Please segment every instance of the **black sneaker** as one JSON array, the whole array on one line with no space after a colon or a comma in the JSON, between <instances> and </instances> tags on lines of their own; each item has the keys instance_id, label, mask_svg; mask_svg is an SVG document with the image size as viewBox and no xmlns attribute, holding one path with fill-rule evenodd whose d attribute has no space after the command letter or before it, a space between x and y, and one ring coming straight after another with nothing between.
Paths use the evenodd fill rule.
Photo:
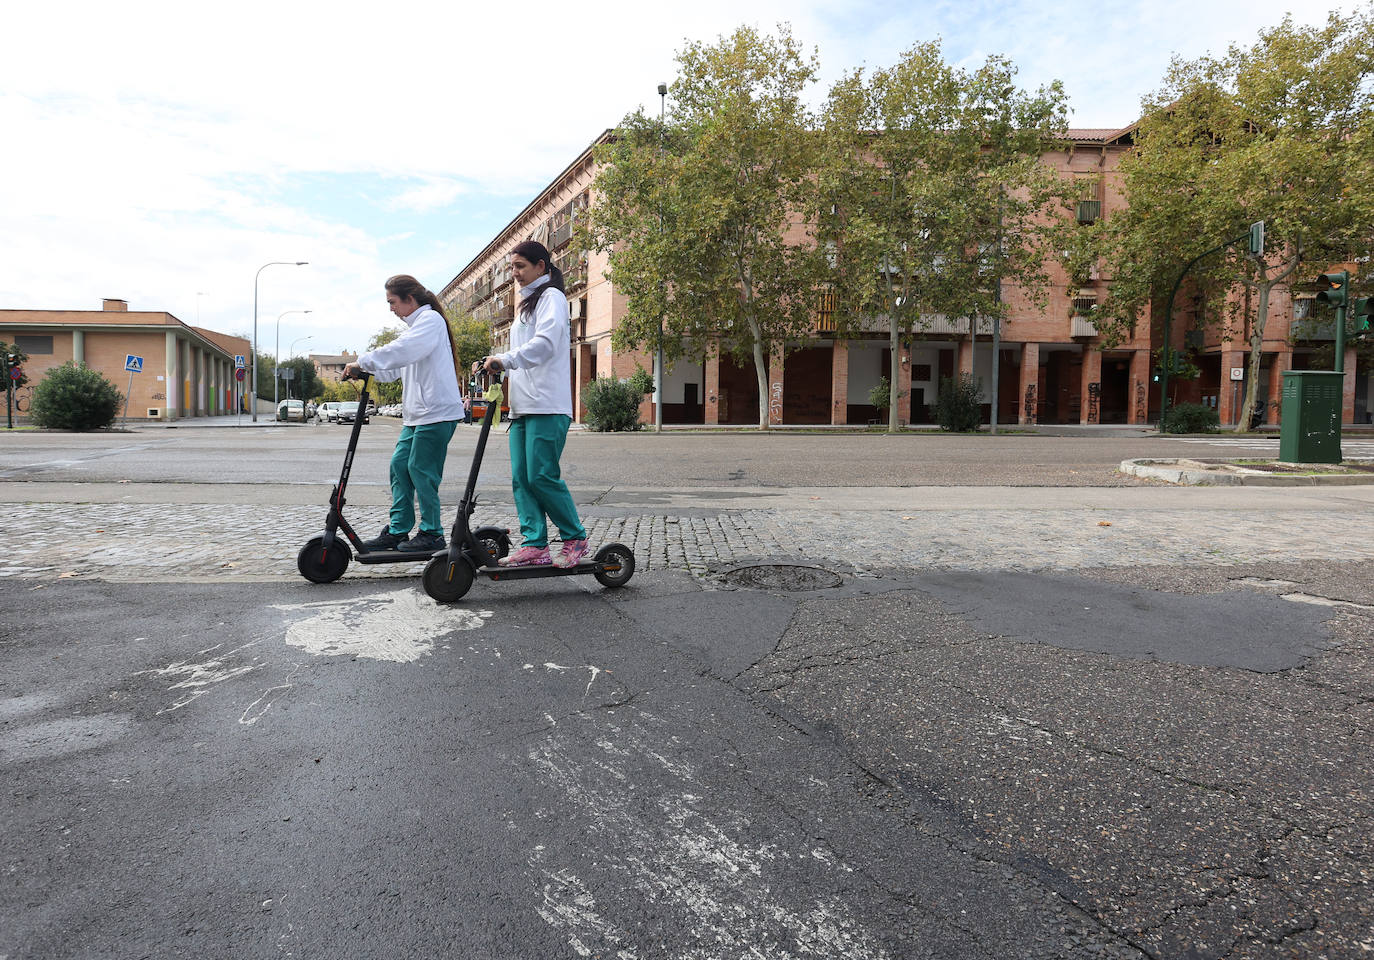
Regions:
<instances>
[{"instance_id":1,"label":"black sneaker","mask_svg":"<svg viewBox=\"0 0 1374 960\"><path fill-rule=\"evenodd\" d=\"M387 551L399 549L408 542L406 534L397 534L390 532L389 525L383 529L379 536L371 540L363 541L362 546L368 552Z\"/></svg>"},{"instance_id":2,"label":"black sneaker","mask_svg":"<svg viewBox=\"0 0 1374 960\"><path fill-rule=\"evenodd\" d=\"M442 533L434 534L421 531L416 536L401 544L396 549L403 552L431 552L446 549L446 542Z\"/></svg>"}]
</instances>

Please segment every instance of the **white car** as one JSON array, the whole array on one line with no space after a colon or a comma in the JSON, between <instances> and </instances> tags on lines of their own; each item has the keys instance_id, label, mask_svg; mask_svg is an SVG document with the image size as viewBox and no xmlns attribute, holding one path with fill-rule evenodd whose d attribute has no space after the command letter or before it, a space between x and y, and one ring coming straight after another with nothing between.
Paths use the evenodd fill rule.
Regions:
<instances>
[{"instance_id":1,"label":"white car","mask_svg":"<svg viewBox=\"0 0 1374 960\"><path fill-rule=\"evenodd\" d=\"M330 401L319 404L316 413L317 419L321 422L333 422L337 420L338 414L339 403Z\"/></svg>"},{"instance_id":2,"label":"white car","mask_svg":"<svg viewBox=\"0 0 1374 960\"><path fill-rule=\"evenodd\" d=\"M289 399L280 401L277 408L276 421L288 421L292 420L304 422L305 416L305 406L302 400Z\"/></svg>"}]
</instances>

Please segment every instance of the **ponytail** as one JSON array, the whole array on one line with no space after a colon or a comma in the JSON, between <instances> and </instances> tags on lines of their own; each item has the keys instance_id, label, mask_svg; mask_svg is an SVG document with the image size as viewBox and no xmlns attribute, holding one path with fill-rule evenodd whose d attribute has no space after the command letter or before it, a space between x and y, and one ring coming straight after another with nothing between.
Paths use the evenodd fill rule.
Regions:
<instances>
[{"instance_id":1,"label":"ponytail","mask_svg":"<svg viewBox=\"0 0 1374 960\"><path fill-rule=\"evenodd\" d=\"M554 263L548 249L542 244L533 240L528 240L514 247L512 254L520 256L533 265L543 262L546 266L549 279L546 284L520 304L520 312L523 320L533 314L536 304L546 290L553 289L565 294L566 290L563 273Z\"/></svg>"},{"instance_id":2,"label":"ponytail","mask_svg":"<svg viewBox=\"0 0 1374 960\"><path fill-rule=\"evenodd\" d=\"M397 275L388 279L384 286L387 293L396 295L402 299L414 299L418 306L429 306L444 319L444 325L450 348L456 379L460 389L465 382L465 374L460 363L458 349L446 314L437 296L427 289L414 277L407 275Z\"/></svg>"}]
</instances>

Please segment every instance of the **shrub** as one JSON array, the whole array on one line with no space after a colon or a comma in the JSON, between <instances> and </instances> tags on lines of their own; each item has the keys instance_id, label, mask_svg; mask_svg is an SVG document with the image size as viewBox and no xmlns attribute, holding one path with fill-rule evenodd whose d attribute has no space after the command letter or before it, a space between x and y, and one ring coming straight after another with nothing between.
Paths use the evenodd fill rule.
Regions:
<instances>
[{"instance_id":1,"label":"shrub","mask_svg":"<svg viewBox=\"0 0 1374 960\"><path fill-rule=\"evenodd\" d=\"M642 395L653 393L655 387L652 374L647 371L641 366L637 365L635 373L630 376L626 382L639 392Z\"/></svg>"},{"instance_id":2,"label":"shrub","mask_svg":"<svg viewBox=\"0 0 1374 960\"><path fill-rule=\"evenodd\" d=\"M868 397L870 404L877 408L880 415L884 415L891 402L891 390L888 378L883 376L869 392Z\"/></svg>"},{"instance_id":3,"label":"shrub","mask_svg":"<svg viewBox=\"0 0 1374 960\"><path fill-rule=\"evenodd\" d=\"M937 401L934 406L935 418L941 429L954 432L976 432L981 422L980 383L972 374L961 373L956 377L941 378Z\"/></svg>"},{"instance_id":4,"label":"shrub","mask_svg":"<svg viewBox=\"0 0 1374 960\"><path fill-rule=\"evenodd\" d=\"M1209 406L1192 403L1174 405L1168 409L1160 426L1161 432L1172 433L1210 433L1219 431L1219 413Z\"/></svg>"},{"instance_id":5,"label":"shrub","mask_svg":"<svg viewBox=\"0 0 1374 960\"><path fill-rule=\"evenodd\" d=\"M583 389L583 398L588 414L586 424L590 430L601 432L640 430L639 407L644 395L634 383L605 376L590 382Z\"/></svg>"},{"instance_id":6,"label":"shrub","mask_svg":"<svg viewBox=\"0 0 1374 960\"><path fill-rule=\"evenodd\" d=\"M36 424L46 428L82 431L108 428L114 421L123 397L114 384L97 371L70 360L61 367L51 371L34 389L30 416Z\"/></svg>"}]
</instances>

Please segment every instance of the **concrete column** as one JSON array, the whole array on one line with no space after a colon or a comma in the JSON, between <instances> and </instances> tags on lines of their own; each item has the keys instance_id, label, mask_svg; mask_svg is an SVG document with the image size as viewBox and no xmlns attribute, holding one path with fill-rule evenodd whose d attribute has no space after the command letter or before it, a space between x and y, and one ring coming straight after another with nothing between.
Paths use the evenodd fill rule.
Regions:
<instances>
[{"instance_id":1,"label":"concrete column","mask_svg":"<svg viewBox=\"0 0 1374 960\"><path fill-rule=\"evenodd\" d=\"M73 331L73 359L76 364L81 364L85 362L84 349L84 331L78 329Z\"/></svg>"},{"instance_id":2,"label":"concrete column","mask_svg":"<svg viewBox=\"0 0 1374 960\"><path fill-rule=\"evenodd\" d=\"M783 348L782 343L774 343L770 351L768 362L769 367L767 404L769 413L768 422L770 426L783 425L784 371Z\"/></svg>"},{"instance_id":3,"label":"concrete column","mask_svg":"<svg viewBox=\"0 0 1374 960\"><path fill-rule=\"evenodd\" d=\"M833 343L831 392L832 396L832 406L831 421L832 425L842 425L848 423L847 404L849 367L848 362L848 342L838 340Z\"/></svg>"},{"instance_id":4,"label":"concrete column","mask_svg":"<svg viewBox=\"0 0 1374 960\"><path fill-rule=\"evenodd\" d=\"M1023 345L1019 380L1020 414L1017 422L1024 425L1033 425L1037 422L1039 367L1039 342L1028 342Z\"/></svg>"},{"instance_id":5,"label":"concrete column","mask_svg":"<svg viewBox=\"0 0 1374 960\"><path fill-rule=\"evenodd\" d=\"M1135 350L1131 357L1129 375L1128 424L1141 425L1148 423L1148 402L1150 383L1150 350Z\"/></svg>"},{"instance_id":6,"label":"concrete column","mask_svg":"<svg viewBox=\"0 0 1374 960\"><path fill-rule=\"evenodd\" d=\"M1344 358L1344 373L1342 399L1341 424L1353 424L1354 420L1355 394L1357 370L1357 359L1355 347L1346 347Z\"/></svg>"},{"instance_id":7,"label":"concrete column","mask_svg":"<svg viewBox=\"0 0 1374 960\"><path fill-rule=\"evenodd\" d=\"M906 426L910 419L911 363L911 351L910 344L899 340L900 350L898 373L898 382L892 390L892 402L896 404L898 414L897 421L899 426Z\"/></svg>"},{"instance_id":8,"label":"concrete column","mask_svg":"<svg viewBox=\"0 0 1374 960\"><path fill-rule=\"evenodd\" d=\"M165 335L165 382L163 391L164 397L158 403L163 412L163 419L175 419L181 369L179 353L179 342L174 333L169 331Z\"/></svg>"},{"instance_id":9,"label":"concrete column","mask_svg":"<svg viewBox=\"0 0 1374 960\"><path fill-rule=\"evenodd\" d=\"M718 425L720 421L719 392L720 354L718 349L708 348L704 365L704 403L704 425Z\"/></svg>"},{"instance_id":10,"label":"concrete column","mask_svg":"<svg viewBox=\"0 0 1374 960\"><path fill-rule=\"evenodd\" d=\"M1090 344L1084 344L1081 383L1081 401L1080 424L1095 424L1100 423L1101 363L1102 353Z\"/></svg>"},{"instance_id":11,"label":"concrete column","mask_svg":"<svg viewBox=\"0 0 1374 960\"><path fill-rule=\"evenodd\" d=\"M1292 350L1275 353L1271 361L1270 374L1270 380L1266 399L1268 404L1265 420L1268 424L1277 425L1281 423L1280 413L1281 409L1283 381L1283 372L1292 369Z\"/></svg>"}]
</instances>

